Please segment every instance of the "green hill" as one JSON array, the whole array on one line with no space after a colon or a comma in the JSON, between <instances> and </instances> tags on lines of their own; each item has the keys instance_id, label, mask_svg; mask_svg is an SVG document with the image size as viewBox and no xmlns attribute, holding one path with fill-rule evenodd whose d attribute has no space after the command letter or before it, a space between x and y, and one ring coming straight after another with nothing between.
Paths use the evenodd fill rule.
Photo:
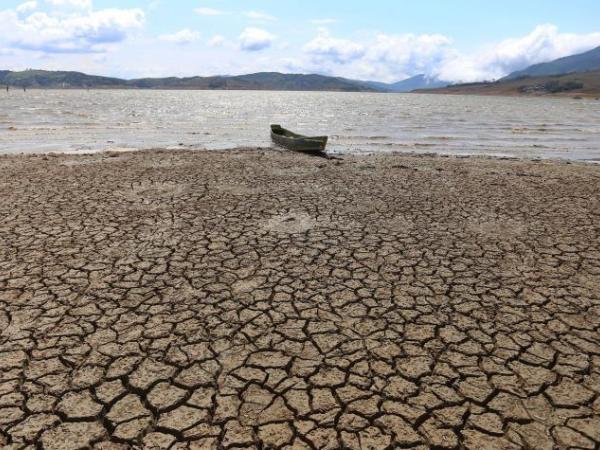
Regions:
<instances>
[{"instance_id":1,"label":"green hill","mask_svg":"<svg viewBox=\"0 0 600 450\"><path fill-rule=\"evenodd\" d=\"M587 52L565 57L552 61L531 66L523 70L513 72L503 79L505 80L512 80L525 77L544 76L565 74L577 72L600 71L600 46Z\"/></svg>"},{"instance_id":2,"label":"green hill","mask_svg":"<svg viewBox=\"0 0 600 450\"><path fill-rule=\"evenodd\" d=\"M0 84L21 87L30 87L34 88L49 87L55 88L66 87L80 87L80 88L97 86L106 87L115 87L121 85L124 81L114 78L87 75L79 72L54 71L34 70L27 70L22 72L0 71Z\"/></svg>"},{"instance_id":3,"label":"green hill","mask_svg":"<svg viewBox=\"0 0 600 450\"><path fill-rule=\"evenodd\" d=\"M450 85L444 88L415 91L422 93L476 95L521 95L538 96L549 95L578 97L576 96L600 97L600 71L592 71L558 75L531 77L522 77L514 79L505 79L494 82L486 82Z\"/></svg>"},{"instance_id":4,"label":"green hill","mask_svg":"<svg viewBox=\"0 0 600 450\"><path fill-rule=\"evenodd\" d=\"M56 89L63 88L105 88L128 89L186 89L209 90L278 90L301 91L334 91L357 92L376 92L380 90L358 81L347 80L342 78L311 74L285 74L273 72L267 72L236 76L190 77L184 78L171 77L165 78L147 78L128 80L116 78L89 75L78 72L27 70L22 72L0 71L0 85L6 85L18 87Z\"/></svg>"}]
</instances>

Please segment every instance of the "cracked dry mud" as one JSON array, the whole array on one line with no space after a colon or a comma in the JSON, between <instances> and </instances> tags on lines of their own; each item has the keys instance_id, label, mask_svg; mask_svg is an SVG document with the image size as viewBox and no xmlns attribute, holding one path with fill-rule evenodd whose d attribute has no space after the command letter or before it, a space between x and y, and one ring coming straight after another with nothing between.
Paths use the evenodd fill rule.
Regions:
<instances>
[{"instance_id":1,"label":"cracked dry mud","mask_svg":"<svg viewBox=\"0 0 600 450\"><path fill-rule=\"evenodd\" d=\"M484 449L600 448L600 167L567 163L405 156L348 157L343 161L328 161L295 154L252 150L218 153L153 151L115 155L0 158L0 446L7 449L246 448L324 449L449 448Z\"/></svg>"}]
</instances>

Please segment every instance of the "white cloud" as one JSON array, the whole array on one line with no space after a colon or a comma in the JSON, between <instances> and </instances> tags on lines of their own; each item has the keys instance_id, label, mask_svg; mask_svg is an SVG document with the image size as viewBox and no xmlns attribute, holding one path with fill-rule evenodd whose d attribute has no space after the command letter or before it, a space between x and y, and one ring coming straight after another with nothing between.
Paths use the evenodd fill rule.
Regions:
<instances>
[{"instance_id":1,"label":"white cloud","mask_svg":"<svg viewBox=\"0 0 600 450\"><path fill-rule=\"evenodd\" d=\"M37 1L28 1L18 5L16 9L17 13L22 14L28 13L36 9L37 9L38 5Z\"/></svg>"},{"instance_id":2,"label":"white cloud","mask_svg":"<svg viewBox=\"0 0 600 450\"><path fill-rule=\"evenodd\" d=\"M177 44L189 44L199 40L200 38L200 33L186 28L172 34L167 34L159 36L160 40Z\"/></svg>"},{"instance_id":3,"label":"white cloud","mask_svg":"<svg viewBox=\"0 0 600 450\"><path fill-rule=\"evenodd\" d=\"M221 35L216 35L214 36L208 40L207 44L211 47L219 47L224 45L226 41L225 38Z\"/></svg>"},{"instance_id":4,"label":"white cloud","mask_svg":"<svg viewBox=\"0 0 600 450\"><path fill-rule=\"evenodd\" d=\"M379 72L384 73L399 79L422 73L429 75L446 57L451 48L452 41L448 37L438 34L413 35L415 34L391 35L380 34L376 38L375 42L369 45L365 57L365 61L377 68Z\"/></svg>"},{"instance_id":5,"label":"white cloud","mask_svg":"<svg viewBox=\"0 0 600 450\"><path fill-rule=\"evenodd\" d=\"M560 33L556 26L547 24L538 26L529 34L523 37L504 40L495 45L488 46L470 56L454 50L432 73L443 79L454 81L467 81L490 80L502 77L514 71L522 69L531 65L586 51L600 45L600 32L585 34Z\"/></svg>"},{"instance_id":6,"label":"white cloud","mask_svg":"<svg viewBox=\"0 0 600 450\"><path fill-rule=\"evenodd\" d=\"M314 19L309 22L315 25L319 25L320 26L333 24L338 22L338 20L336 19L328 18L325 18L321 19Z\"/></svg>"},{"instance_id":7,"label":"white cloud","mask_svg":"<svg viewBox=\"0 0 600 450\"><path fill-rule=\"evenodd\" d=\"M303 47L305 52L325 62L330 61L341 64L344 64L360 58L364 55L366 50L365 46L349 40L341 39L332 37L327 30L321 29L318 36Z\"/></svg>"},{"instance_id":8,"label":"white cloud","mask_svg":"<svg viewBox=\"0 0 600 450\"><path fill-rule=\"evenodd\" d=\"M248 27L239 35L240 47L243 51L259 51L270 47L275 39L274 35L267 31L259 28Z\"/></svg>"},{"instance_id":9,"label":"white cloud","mask_svg":"<svg viewBox=\"0 0 600 450\"><path fill-rule=\"evenodd\" d=\"M216 16L225 14L224 11L223 11L216 9L204 7L202 7L194 9L194 12L199 15L206 16Z\"/></svg>"},{"instance_id":10,"label":"white cloud","mask_svg":"<svg viewBox=\"0 0 600 450\"><path fill-rule=\"evenodd\" d=\"M537 27L528 35L518 38L508 39L494 45L489 45L471 54L465 54L458 51L449 37L439 34L403 34L397 35L381 34L359 41L334 37L325 29L320 29L317 36L305 45L303 49L308 58L296 58L293 66L303 65L305 71L314 71L348 77L365 78L371 77L382 80L395 81L421 74L453 82L465 82L497 79L517 70L524 68L530 65L585 51L600 45L600 33L580 34L560 33L554 25L543 25Z\"/></svg>"},{"instance_id":11,"label":"white cloud","mask_svg":"<svg viewBox=\"0 0 600 450\"><path fill-rule=\"evenodd\" d=\"M254 11L249 11L244 13L245 16L253 20L262 21L274 21L277 19L273 16L262 12Z\"/></svg>"},{"instance_id":12,"label":"white cloud","mask_svg":"<svg viewBox=\"0 0 600 450\"><path fill-rule=\"evenodd\" d=\"M145 19L144 12L139 9L106 9L95 11L84 11L67 15L50 12L50 13L37 11L21 19L13 10L0 11L0 29L4 30L0 38L0 44L4 41L10 47L26 50L39 51L43 53L91 53L104 51L107 45L124 41L132 30L142 27Z\"/></svg>"},{"instance_id":13,"label":"white cloud","mask_svg":"<svg viewBox=\"0 0 600 450\"><path fill-rule=\"evenodd\" d=\"M47 3L53 6L57 7L67 7L81 9L86 9L88 10L92 8L92 0L46 0Z\"/></svg>"},{"instance_id":14,"label":"white cloud","mask_svg":"<svg viewBox=\"0 0 600 450\"><path fill-rule=\"evenodd\" d=\"M412 34L394 35L379 34L364 42L333 37L326 29L320 29L318 36L304 46L304 51L309 57L307 64L308 70L348 77L365 78L372 78L389 81L397 81L421 73L430 73L442 61L450 50L451 40L443 35L416 35ZM299 63L296 59L294 63L297 67Z\"/></svg>"}]
</instances>

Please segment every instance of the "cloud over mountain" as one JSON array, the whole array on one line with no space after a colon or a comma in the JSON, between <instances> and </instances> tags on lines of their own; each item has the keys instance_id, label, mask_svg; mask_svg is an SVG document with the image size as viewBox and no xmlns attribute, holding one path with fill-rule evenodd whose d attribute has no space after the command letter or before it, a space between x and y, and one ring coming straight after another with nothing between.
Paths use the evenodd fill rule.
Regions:
<instances>
[{"instance_id":1,"label":"cloud over mountain","mask_svg":"<svg viewBox=\"0 0 600 450\"><path fill-rule=\"evenodd\" d=\"M541 25L525 36L507 39L495 44L488 45L470 54L461 52L454 46L451 38L441 34L380 34L365 40L354 40L335 37L327 30L320 29L317 36L306 44L303 49L307 58L298 58L294 60L297 67L305 66L313 70L320 70L326 73L355 77L374 77L391 81L409 77L415 74L422 74L450 81L472 81L498 79L515 70L540 62L550 60L591 49L600 45L600 33L579 34L561 33L555 25Z\"/></svg>"},{"instance_id":2,"label":"cloud over mountain","mask_svg":"<svg viewBox=\"0 0 600 450\"><path fill-rule=\"evenodd\" d=\"M540 62L547 61L585 51L600 45L600 32L584 34L560 33L557 27L553 25L548 24L537 26L530 34L517 38L506 39L494 45L490 45L473 54L463 54L454 49L432 73L442 79L466 81L472 81L498 79L514 71Z\"/></svg>"}]
</instances>

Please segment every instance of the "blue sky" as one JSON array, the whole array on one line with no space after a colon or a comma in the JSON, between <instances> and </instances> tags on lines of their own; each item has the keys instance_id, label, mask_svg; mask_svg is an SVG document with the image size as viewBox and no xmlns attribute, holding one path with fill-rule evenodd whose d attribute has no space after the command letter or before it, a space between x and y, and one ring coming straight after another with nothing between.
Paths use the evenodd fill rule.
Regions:
<instances>
[{"instance_id":1,"label":"blue sky","mask_svg":"<svg viewBox=\"0 0 600 450\"><path fill-rule=\"evenodd\" d=\"M244 0L0 0L0 68L17 70L27 68L66 69L121 77L234 74L269 70L287 72L314 72L355 78L395 81L421 73L451 81L468 81L497 78L527 65L590 49L600 44L600 1L574 0L568 3L551 0L505 0L501 2L466 0L451 1L335 0Z\"/></svg>"}]
</instances>

